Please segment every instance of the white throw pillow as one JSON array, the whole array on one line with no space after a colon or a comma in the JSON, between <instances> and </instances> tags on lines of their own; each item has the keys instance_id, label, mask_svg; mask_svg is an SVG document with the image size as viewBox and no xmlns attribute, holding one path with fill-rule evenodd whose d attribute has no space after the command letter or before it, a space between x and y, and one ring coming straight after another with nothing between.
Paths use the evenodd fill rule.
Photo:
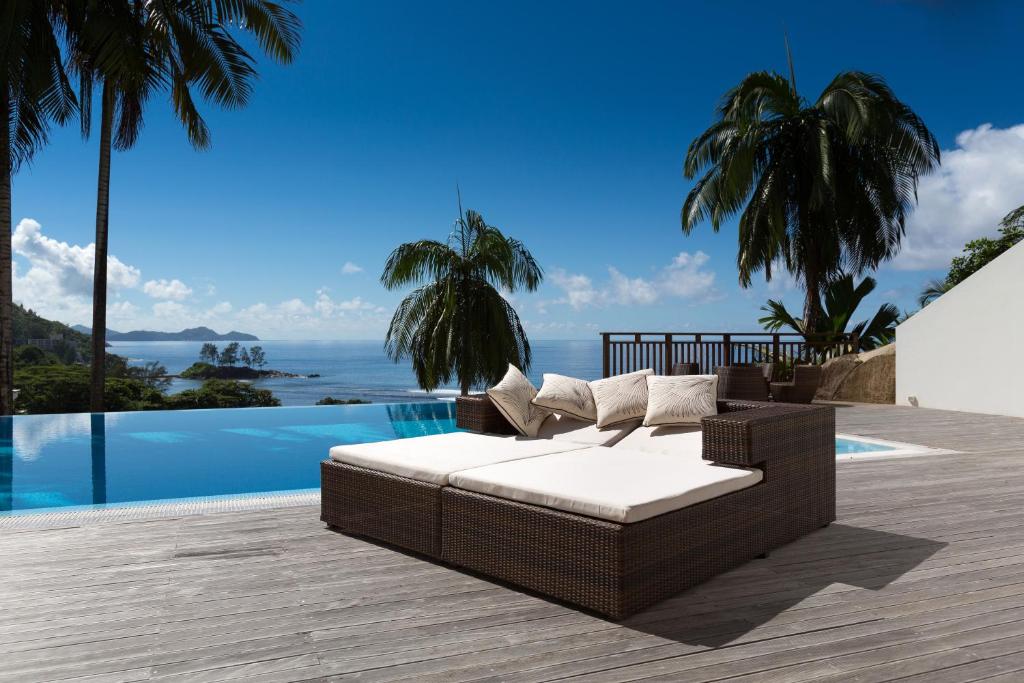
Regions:
<instances>
[{"instance_id":1,"label":"white throw pillow","mask_svg":"<svg viewBox=\"0 0 1024 683\"><path fill-rule=\"evenodd\" d=\"M546 372L543 376L543 384L533 401L534 405L547 409L558 415L593 422L597 420L597 410L589 383L584 380Z\"/></svg>"},{"instance_id":2,"label":"white throw pillow","mask_svg":"<svg viewBox=\"0 0 1024 683\"><path fill-rule=\"evenodd\" d=\"M524 436L535 437L542 423L551 413L547 410L533 404L532 400L537 394L537 390L523 373L510 363L507 373L499 383L486 392L502 415Z\"/></svg>"},{"instance_id":3,"label":"white throw pillow","mask_svg":"<svg viewBox=\"0 0 1024 683\"><path fill-rule=\"evenodd\" d=\"M614 425L632 419L642 418L646 414L648 397L646 377L654 373L652 369L647 369L639 371L589 382L595 400L597 415L597 427L601 428Z\"/></svg>"},{"instance_id":4,"label":"white throw pillow","mask_svg":"<svg viewBox=\"0 0 1024 683\"><path fill-rule=\"evenodd\" d=\"M647 377L648 399L646 414L643 422L644 426L699 424L703 417L717 414L717 395L718 375L708 375L656 376L652 375Z\"/></svg>"}]
</instances>

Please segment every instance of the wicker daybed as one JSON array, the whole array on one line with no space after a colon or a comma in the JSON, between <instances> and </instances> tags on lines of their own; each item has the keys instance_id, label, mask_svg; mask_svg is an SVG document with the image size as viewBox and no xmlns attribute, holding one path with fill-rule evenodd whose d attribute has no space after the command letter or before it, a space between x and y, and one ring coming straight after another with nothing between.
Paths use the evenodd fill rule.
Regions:
<instances>
[{"instance_id":1,"label":"wicker daybed","mask_svg":"<svg viewBox=\"0 0 1024 683\"><path fill-rule=\"evenodd\" d=\"M495 459L497 463L447 474L395 469L391 472L332 459L322 463L322 521L347 533L364 535L542 593L619 620L835 520L834 410L825 406L718 401L719 415L704 418L697 439L707 466L732 465L744 488L634 521L617 521L459 487L451 482L485 480L488 473L539 468L547 463L586 458L587 449L639 465L644 461L626 444L570 447L563 441L480 434L462 434L459 444L479 444L481 458ZM419 467L415 456L393 459L402 467ZM513 449L533 449L520 460L507 456ZM408 445L409 452L421 448L409 440L388 443ZM463 406L460 419L475 408Z\"/></svg>"}]
</instances>

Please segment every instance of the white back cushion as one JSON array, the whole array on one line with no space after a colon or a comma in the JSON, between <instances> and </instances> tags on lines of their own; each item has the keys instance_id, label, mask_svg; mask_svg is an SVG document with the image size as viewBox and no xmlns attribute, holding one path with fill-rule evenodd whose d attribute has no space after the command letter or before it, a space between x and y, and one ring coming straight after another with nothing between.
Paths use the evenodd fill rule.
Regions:
<instances>
[{"instance_id":1,"label":"white back cushion","mask_svg":"<svg viewBox=\"0 0 1024 683\"><path fill-rule=\"evenodd\" d=\"M643 418L647 409L648 394L646 376L653 374L653 370L647 369L591 382L589 383L594 396L597 413L597 427L602 428L632 419Z\"/></svg>"},{"instance_id":2,"label":"white back cushion","mask_svg":"<svg viewBox=\"0 0 1024 683\"><path fill-rule=\"evenodd\" d=\"M543 385L533 400L534 404L549 410L558 415L593 422L597 420L597 413L593 395L589 383L584 380L552 373L544 373L543 378Z\"/></svg>"},{"instance_id":3,"label":"white back cushion","mask_svg":"<svg viewBox=\"0 0 1024 683\"><path fill-rule=\"evenodd\" d=\"M717 414L717 393L718 379L717 375L701 375L659 376L651 375L646 378L648 391L648 401L646 413L643 422L644 426L698 424L703 417Z\"/></svg>"},{"instance_id":4,"label":"white back cushion","mask_svg":"<svg viewBox=\"0 0 1024 683\"><path fill-rule=\"evenodd\" d=\"M524 436L535 437L541 425L550 414L548 410L532 403L532 399L537 395L537 390L523 373L513 365L509 364L508 371L500 382L486 392L497 408L512 425Z\"/></svg>"}]
</instances>

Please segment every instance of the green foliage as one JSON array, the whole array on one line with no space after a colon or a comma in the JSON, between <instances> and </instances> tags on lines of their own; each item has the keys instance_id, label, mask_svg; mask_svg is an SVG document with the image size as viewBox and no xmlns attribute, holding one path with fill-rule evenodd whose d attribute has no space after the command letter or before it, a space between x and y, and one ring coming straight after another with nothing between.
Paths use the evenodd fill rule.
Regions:
<instances>
[{"instance_id":1,"label":"green foliage","mask_svg":"<svg viewBox=\"0 0 1024 683\"><path fill-rule=\"evenodd\" d=\"M918 303L922 308L940 297L951 289L955 285L949 284L949 280L943 279L935 279L926 284L918 299Z\"/></svg>"},{"instance_id":2,"label":"green foliage","mask_svg":"<svg viewBox=\"0 0 1024 683\"><path fill-rule=\"evenodd\" d=\"M328 396L317 401L315 405L354 405L369 404L372 402L367 400L354 398L355 399L336 399L330 396Z\"/></svg>"},{"instance_id":3,"label":"green foliage","mask_svg":"<svg viewBox=\"0 0 1024 683\"><path fill-rule=\"evenodd\" d=\"M760 309L767 314L758 321L767 331L776 332L787 327L814 341L829 341L838 340L845 333L857 335L859 340L858 350L870 350L891 342L895 335L895 325L901 316L897 307L888 303L882 305L871 319L858 322L848 331L849 323L861 302L876 288L877 284L873 278L867 277L856 285L852 274L845 274L830 283L826 289L822 321L814 332L805 329L804 320L793 316L780 300L770 300Z\"/></svg>"},{"instance_id":4,"label":"green foliage","mask_svg":"<svg viewBox=\"0 0 1024 683\"><path fill-rule=\"evenodd\" d=\"M197 362L180 373L179 376L188 379L205 379L212 378L216 375L217 369L214 365L204 362Z\"/></svg>"},{"instance_id":5,"label":"green foliage","mask_svg":"<svg viewBox=\"0 0 1024 683\"><path fill-rule=\"evenodd\" d=\"M964 255L956 257L952 260L951 267L946 279L950 288L963 281L979 270L1000 255L1024 239L1024 205L1004 217L999 228L1000 237L993 239L984 237L968 242L964 248Z\"/></svg>"},{"instance_id":6,"label":"green foliage","mask_svg":"<svg viewBox=\"0 0 1024 683\"><path fill-rule=\"evenodd\" d=\"M35 346L28 345L17 346L14 350L14 363L16 368L22 367L42 365L56 365L61 364L61 359L54 354L43 350Z\"/></svg>"},{"instance_id":7,"label":"green foliage","mask_svg":"<svg viewBox=\"0 0 1024 683\"><path fill-rule=\"evenodd\" d=\"M926 306L978 271L999 256L1017 244L1024 240L1024 205L1007 214L1001 221L999 230L1000 236L996 239L984 237L967 242L963 250L963 255L953 258L950 269L945 279L930 281L921 292L918 300L921 307Z\"/></svg>"},{"instance_id":8,"label":"green foliage","mask_svg":"<svg viewBox=\"0 0 1024 683\"><path fill-rule=\"evenodd\" d=\"M876 267L899 251L906 218L915 202L918 178L938 165L940 153L938 143L921 119L900 101L881 78L860 72L840 72L812 104L798 94L793 81L771 72L752 73L726 94L718 110L718 120L690 144L683 169L687 178L699 178L685 200L681 216L683 232L689 234L701 221L708 220L716 232L729 216L740 213L738 263L740 284L748 287L754 274L763 270L768 280L779 263L803 283L806 290L805 316L811 329L817 330L821 314L820 298L844 268L859 273Z\"/></svg>"},{"instance_id":9,"label":"green foliage","mask_svg":"<svg viewBox=\"0 0 1024 683\"><path fill-rule=\"evenodd\" d=\"M188 390L165 397L164 407L170 409L227 408L250 407L272 407L280 405L280 401L274 397L271 391L257 388L248 383L228 380L212 379L204 382L200 388Z\"/></svg>"},{"instance_id":10,"label":"green foliage","mask_svg":"<svg viewBox=\"0 0 1024 683\"><path fill-rule=\"evenodd\" d=\"M171 379L165 366L155 361L149 361L140 366L136 365L131 365L126 368L125 376L134 379L141 381L148 386L162 391L168 388L171 383Z\"/></svg>"},{"instance_id":11,"label":"green foliage","mask_svg":"<svg viewBox=\"0 0 1024 683\"><path fill-rule=\"evenodd\" d=\"M430 240L401 244L388 258L380 282L389 289L420 285L401 302L393 315L385 341L385 350L394 361L410 358L420 387L429 391L456 379L464 395L473 386L495 383L501 379L510 363L526 370L531 362L531 348L518 315L500 291L535 290L543 278L542 270L522 243L503 234L498 228L487 225L479 213L469 209L456 220L455 229L447 243Z\"/></svg>"},{"instance_id":12,"label":"green foliage","mask_svg":"<svg viewBox=\"0 0 1024 683\"><path fill-rule=\"evenodd\" d=\"M13 337L18 344L23 344L30 339L57 339L56 347L52 352L64 363L71 363L90 355L89 349L90 337L56 321L51 321L41 317L31 310L23 307L19 304L14 304L12 310Z\"/></svg>"},{"instance_id":13,"label":"green foliage","mask_svg":"<svg viewBox=\"0 0 1024 683\"><path fill-rule=\"evenodd\" d=\"M224 348L219 357L218 362L219 365L230 366L234 366L238 361L238 355L240 346L238 342L231 342Z\"/></svg>"},{"instance_id":14,"label":"green foliage","mask_svg":"<svg viewBox=\"0 0 1024 683\"><path fill-rule=\"evenodd\" d=\"M244 367L251 368L252 366L252 362L251 358L247 349L243 347L239 355L239 360Z\"/></svg>"},{"instance_id":15,"label":"green foliage","mask_svg":"<svg viewBox=\"0 0 1024 683\"><path fill-rule=\"evenodd\" d=\"M217 363L219 356L218 348L215 344L208 342L201 347L199 355L200 360L204 362L212 365Z\"/></svg>"},{"instance_id":16,"label":"green foliage","mask_svg":"<svg viewBox=\"0 0 1024 683\"><path fill-rule=\"evenodd\" d=\"M87 412L89 408L89 392L90 372L88 367L76 365L43 365L18 369L15 374L15 386L21 390L16 406L18 410L34 414L53 413ZM111 377L106 380L104 396L108 410L115 411L141 410L161 407L163 400L161 392L138 380L118 377Z\"/></svg>"},{"instance_id":17,"label":"green foliage","mask_svg":"<svg viewBox=\"0 0 1024 683\"><path fill-rule=\"evenodd\" d=\"M260 369L264 368L266 364L266 357L262 346L255 345L249 348L249 356L253 367Z\"/></svg>"}]
</instances>

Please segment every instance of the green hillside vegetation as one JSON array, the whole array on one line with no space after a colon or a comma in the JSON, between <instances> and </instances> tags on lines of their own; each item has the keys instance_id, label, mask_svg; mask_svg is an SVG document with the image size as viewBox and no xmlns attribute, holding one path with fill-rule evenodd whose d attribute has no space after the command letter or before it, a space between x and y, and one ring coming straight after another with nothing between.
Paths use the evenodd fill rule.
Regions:
<instances>
[{"instance_id":1,"label":"green hillside vegetation","mask_svg":"<svg viewBox=\"0 0 1024 683\"><path fill-rule=\"evenodd\" d=\"M174 394L166 394L164 389L144 379L108 375L105 384L106 408L112 411L165 410L203 408L269 407L281 405L269 390L259 389L245 383L225 380L207 380L201 387ZM82 365L37 365L17 369L15 373L15 386L22 390L16 405L17 410L33 414L88 412L90 369Z\"/></svg>"},{"instance_id":2,"label":"green hillside vegetation","mask_svg":"<svg viewBox=\"0 0 1024 683\"><path fill-rule=\"evenodd\" d=\"M90 337L61 323L48 320L15 304L14 313L16 346L14 352L14 387L20 390L15 406L15 411L33 414L88 412L90 401L90 371L87 365L90 355ZM113 411L168 410L198 408L224 408L276 406L281 404L269 390L258 389L248 384L227 379L196 378L206 380L201 387L174 394L167 393L171 380L166 368L157 362L133 366L123 356L107 353L105 360L106 373L104 397L106 409ZM49 348L27 344L27 340L47 340L42 344ZM263 362L261 349L255 347L258 361Z\"/></svg>"},{"instance_id":3,"label":"green hillside vegetation","mask_svg":"<svg viewBox=\"0 0 1024 683\"><path fill-rule=\"evenodd\" d=\"M45 319L19 304L13 304L13 336L16 347L28 345L28 340L47 340L54 348L46 350L64 364L78 361L87 361L91 355L89 349L90 337L62 323ZM15 363L18 363L16 354Z\"/></svg>"}]
</instances>

